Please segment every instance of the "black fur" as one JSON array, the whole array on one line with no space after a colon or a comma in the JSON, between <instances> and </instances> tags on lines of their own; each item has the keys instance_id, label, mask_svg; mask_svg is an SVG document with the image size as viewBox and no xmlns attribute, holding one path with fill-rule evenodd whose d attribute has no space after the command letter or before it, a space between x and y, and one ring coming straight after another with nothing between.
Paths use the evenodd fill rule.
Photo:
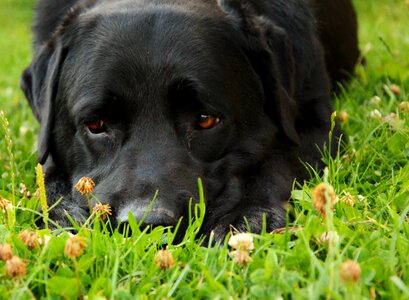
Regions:
<instances>
[{"instance_id":1,"label":"black fur","mask_svg":"<svg viewBox=\"0 0 409 300\"><path fill-rule=\"evenodd\" d=\"M33 110L41 124L39 143L39 161L45 165L48 197L52 202L64 196L61 203L51 212L51 216L62 225L68 225L64 210L78 220L87 216L87 202L73 187L80 177L89 176L97 182L94 192L101 202L110 204L114 209L113 222L126 222L128 210L140 219L157 190L158 196L144 223L156 225L174 225L182 215L186 220L189 199L197 200L197 177L203 178L208 211L201 231L207 235L212 229L218 238L222 238L232 225L241 231L246 228L245 216L252 231L259 231L265 213L268 231L285 225L285 204L288 198L294 179L303 180L306 174L302 161L319 167L320 155L316 145L322 148L329 138L331 81L327 71L325 57L331 62L338 62L328 46L325 55L319 36L331 32L330 25L318 32L313 12L325 11L327 1L278 0L274 1L222 0L218 1L188 0L95 0L38 0L34 25L34 59L22 76L22 87ZM350 52L341 58L333 71L351 71L359 54ZM222 121L212 129L199 129L196 118L201 114L214 115ZM346 32L334 31L333 43L345 44L344 36L356 35L356 20L352 18ZM349 1L336 0L338 11L326 19L337 18L344 10L346 15L355 16ZM102 120L106 123L105 133L93 134L86 125L95 120ZM345 48L357 49L356 38L349 38Z\"/></svg>"}]
</instances>

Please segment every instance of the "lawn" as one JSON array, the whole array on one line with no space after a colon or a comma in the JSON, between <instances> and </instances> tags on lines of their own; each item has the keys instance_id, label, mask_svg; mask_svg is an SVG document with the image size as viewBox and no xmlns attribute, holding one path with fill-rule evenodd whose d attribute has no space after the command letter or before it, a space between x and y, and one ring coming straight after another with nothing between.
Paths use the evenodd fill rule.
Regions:
<instances>
[{"instance_id":1,"label":"lawn","mask_svg":"<svg viewBox=\"0 0 409 300\"><path fill-rule=\"evenodd\" d=\"M109 234L105 221L94 214L85 225L77 228L79 237L73 237L64 229L52 230L35 228L34 221L38 216L36 210L43 197L34 194L38 187L36 180L36 141L38 126L19 88L20 72L29 64L31 55L30 34L33 0L0 0L0 110L4 112L0 121L0 179L0 196L13 202L14 206L7 210L0 208L0 257L3 257L4 243L11 245L13 255L20 258L14 260L14 273L10 271L11 263L0 262L0 299L23 299L28 298L73 299L86 296L90 299L161 299L166 298L259 299L409 299L409 109L402 102L409 101L409 49L408 18L409 2L404 0L354 0L359 15L361 48L367 62L366 66L357 68L355 77L334 100L334 109L347 138L347 145L344 151L334 159L323 153L323 158L327 164L325 172L319 174L311 170L311 181L294 185L291 214L293 218L286 229L279 232L253 234L254 249L246 251L240 258L226 242L218 246L207 246L194 238L203 216L204 206L197 207L197 217L188 230L182 243L174 245L168 244L175 235L170 229L161 227L141 232L135 222L129 222L133 233L127 238L117 232ZM338 199L332 212L323 217L314 207L312 199L313 188L322 182L332 186Z\"/></svg>"}]
</instances>

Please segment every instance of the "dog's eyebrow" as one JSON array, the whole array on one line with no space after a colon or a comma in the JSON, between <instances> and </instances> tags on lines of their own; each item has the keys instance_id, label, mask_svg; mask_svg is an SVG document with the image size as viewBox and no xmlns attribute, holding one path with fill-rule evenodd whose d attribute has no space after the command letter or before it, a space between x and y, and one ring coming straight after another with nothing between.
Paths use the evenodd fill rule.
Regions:
<instances>
[{"instance_id":1,"label":"dog's eyebrow","mask_svg":"<svg viewBox=\"0 0 409 300\"><path fill-rule=\"evenodd\" d=\"M101 117L109 115L114 115L121 105L120 101L115 97L108 97L110 98L105 98L101 100L96 101L95 98L91 99L85 98L80 100L74 105L72 110L72 114L77 123L82 122L87 119Z\"/></svg>"}]
</instances>

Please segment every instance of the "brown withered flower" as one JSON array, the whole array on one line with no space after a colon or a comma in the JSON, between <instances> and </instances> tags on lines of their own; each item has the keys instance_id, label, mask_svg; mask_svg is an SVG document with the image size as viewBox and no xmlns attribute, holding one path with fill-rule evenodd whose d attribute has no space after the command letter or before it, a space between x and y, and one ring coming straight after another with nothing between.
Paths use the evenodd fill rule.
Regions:
<instances>
[{"instance_id":1,"label":"brown withered flower","mask_svg":"<svg viewBox=\"0 0 409 300\"><path fill-rule=\"evenodd\" d=\"M97 203L94 207L93 210L94 214L95 212L99 218L103 220L107 219L108 216L112 215L112 213L111 206L107 204L101 204Z\"/></svg>"},{"instance_id":2,"label":"brown withered flower","mask_svg":"<svg viewBox=\"0 0 409 300\"><path fill-rule=\"evenodd\" d=\"M87 245L83 237L75 236L71 236L73 237L68 238L66 242L64 251L66 256L70 258L75 258L80 256L83 252Z\"/></svg>"},{"instance_id":3,"label":"brown withered flower","mask_svg":"<svg viewBox=\"0 0 409 300\"><path fill-rule=\"evenodd\" d=\"M39 237L36 233L35 231L27 229L19 233L18 237L28 248L33 249L38 246L39 242Z\"/></svg>"},{"instance_id":4,"label":"brown withered flower","mask_svg":"<svg viewBox=\"0 0 409 300\"><path fill-rule=\"evenodd\" d=\"M5 244L0 244L0 258L2 261L6 261L11 259L13 255L12 256L12 252L11 245L7 243L3 243Z\"/></svg>"},{"instance_id":5,"label":"brown withered flower","mask_svg":"<svg viewBox=\"0 0 409 300\"><path fill-rule=\"evenodd\" d=\"M162 270L166 270L173 266L175 262L174 260L171 252L167 250L159 250L156 254L154 260L155 265L157 266Z\"/></svg>"},{"instance_id":6,"label":"brown withered flower","mask_svg":"<svg viewBox=\"0 0 409 300\"><path fill-rule=\"evenodd\" d=\"M340 269L340 277L341 281L345 283L350 282L355 283L360 279L361 275L361 268L358 262L357 262L353 260L348 260L344 262L343 262Z\"/></svg>"},{"instance_id":7,"label":"brown withered flower","mask_svg":"<svg viewBox=\"0 0 409 300\"><path fill-rule=\"evenodd\" d=\"M76 190L82 194L86 194L86 195L90 194L93 190L95 186L95 184L93 180L91 178L87 177L84 177L80 178L75 186Z\"/></svg>"},{"instance_id":8,"label":"brown withered flower","mask_svg":"<svg viewBox=\"0 0 409 300\"><path fill-rule=\"evenodd\" d=\"M337 201L337 197L333 188L331 185L324 183L320 183L313 189L312 194L313 198L312 203L314 207L317 211L321 213L321 215L325 216L326 215L327 195L330 202L330 209L333 210L334 205Z\"/></svg>"},{"instance_id":9,"label":"brown withered flower","mask_svg":"<svg viewBox=\"0 0 409 300\"><path fill-rule=\"evenodd\" d=\"M343 123L348 121L348 113L345 111L340 111L338 115L338 117L339 121Z\"/></svg>"},{"instance_id":10,"label":"brown withered flower","mask_svg":"<svg viewBox=\"0 0 409 300\"><path fill-rule=\"evenodd\" d=\"M399 104L399 108L402 113L409 113L409 103L408 101L404 101Z\"/></svg>"},{"instance_id":11,"label":"brown withered flower","mask_svg":"<svg viewBox=\"0 0 409 300\"><path fill-rule=\"evenodd\" d=\"M400 96L401 92L400 87L398 85L394 84L393 83L390 87L391 92L396 96Z\"/></svg>"},{"instance_id":12,"label":"brown withered flower","mask_svg":"<svg viewBox=\"0 0 409 300\"><path fill-rule=\"evenodd\" d=\"M13 278L26 275L26 265L19 257L15 256L12 257L12 258L6 261L5 271L8 276L12 278Z\"/></svg>"}]
</instances>

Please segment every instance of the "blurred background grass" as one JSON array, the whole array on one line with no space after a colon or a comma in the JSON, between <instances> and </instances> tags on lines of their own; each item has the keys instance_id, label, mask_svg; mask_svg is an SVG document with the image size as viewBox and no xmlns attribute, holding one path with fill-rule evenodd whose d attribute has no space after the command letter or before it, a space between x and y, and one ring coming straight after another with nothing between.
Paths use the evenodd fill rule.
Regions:
<instances>
[{"instance_id":1,"label":"blurred background grass","mask_svg":"<svg viewBox=\"0 0 409 300\"><path fill-rule=\"evenodd\" d=\"M33 1L31 0L0 0L0 51L1 55L0 74L0 89L14 88L18 87L19 77L22 70L29 62L31 56L30 52L31 48L30 42L31 30L30 26L32 13ZM2 107L7 103L2 102Z\"/></svg>"},{"instance_id":2,"label":"blurred background grass","mask_svg":"<svg viewBox=\"0 0 409 300\"><path fill-rule=\"evenodd\" d=\"M34 2L33 0L0 0L0 110L4 112L10 123L9 127L13 141L13 149L16 160L16 175L18 182L28 182L30 186L34 185L34 172L36 144L36 136L38 125L19 87L20 77L22 70L30 63L31 55L31 27L32 13ZM6 149L6 143L3 137L0 144L0 190L4 193L6 190L11 191L10 172L8 163L9 159ZM3 131L1 130L1 136L4 137Z\"/></svg>"},{"instance_id":3,"label":"blurred background grass","mask_svg":"<svg viewBox=\"0 0 409 300\"><path fill-rule=\"evenodd\" d=\"M402 81L407 80L409 75L409 36L407 28L409 28L409 1L405 0L357 0L353 1L358 14L359 22L360 41L361 49L367 60L367 72L373 75L383 77L387 75Z\"/></svg>"}]
</instances>

